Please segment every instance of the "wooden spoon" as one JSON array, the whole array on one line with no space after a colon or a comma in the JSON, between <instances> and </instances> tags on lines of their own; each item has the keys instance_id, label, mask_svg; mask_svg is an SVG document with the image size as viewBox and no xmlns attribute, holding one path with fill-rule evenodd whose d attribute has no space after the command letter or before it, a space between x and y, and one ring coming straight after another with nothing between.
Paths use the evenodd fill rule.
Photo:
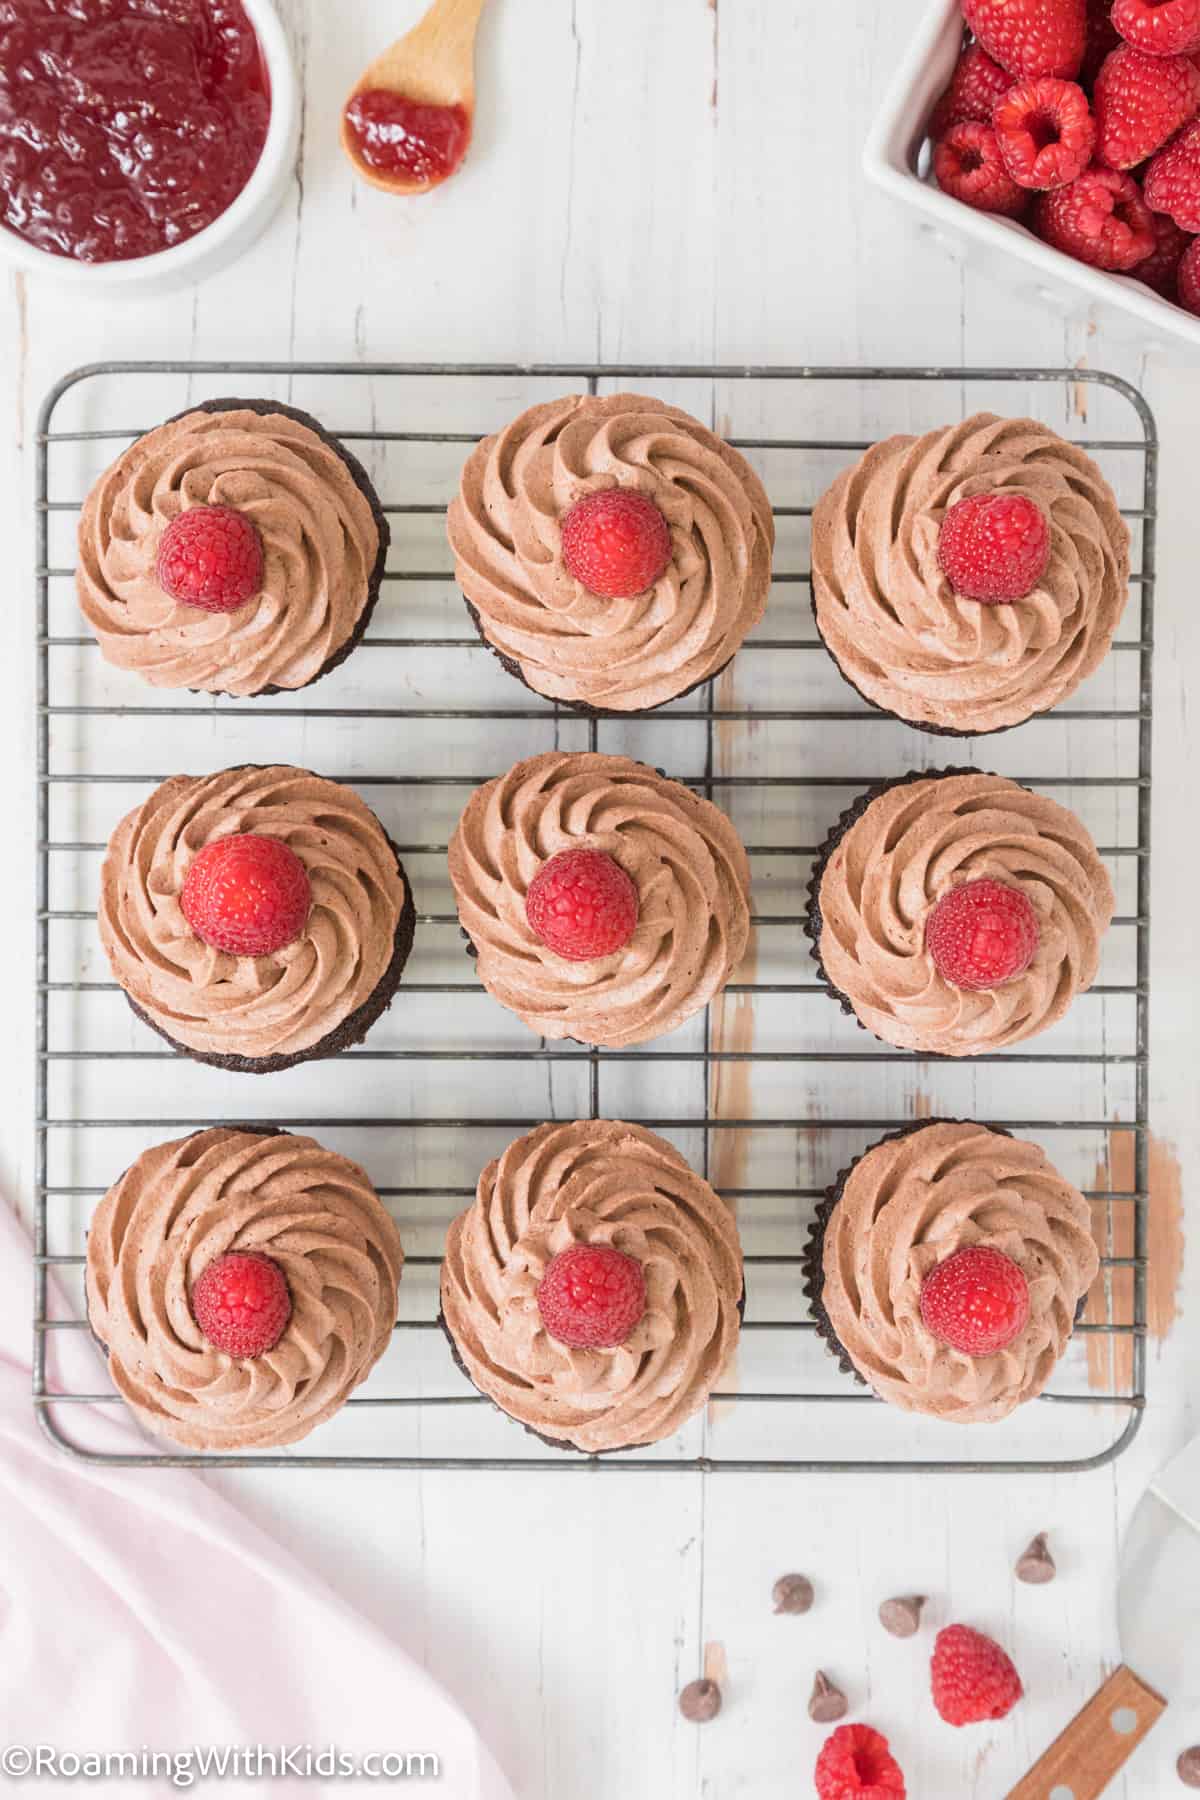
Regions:
<instances>
[{"instance_id":1,"label":"wooden spoon","mask_svg":"<svg viewBox=\"0 0 1200 1800\"><path fill-rule=\"evenodd\" d=\"M342 111L342 146L359 174L374 186L394 194L419 194L440 183L454 172L467 149L473 128L475 97L474 63L477 28L485 0L434 0L421 21L365 69Z\"/></svg>"}]
</instances>

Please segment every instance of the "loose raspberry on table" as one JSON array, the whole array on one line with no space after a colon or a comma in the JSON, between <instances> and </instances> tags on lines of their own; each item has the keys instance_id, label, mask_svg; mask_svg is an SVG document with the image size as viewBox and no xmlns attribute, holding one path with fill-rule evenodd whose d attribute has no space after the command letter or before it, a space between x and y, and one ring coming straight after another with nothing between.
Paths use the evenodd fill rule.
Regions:
<instances>
[{"instance_id":1,"label":"loose raspberry on table","mask_svg":"<svg viewBox=\"0 0 1200 1800\"><path fill-rule=\"evenodd\" d=\"M213 840L196 855L187 872L180 896L181 909L190 927L203 942L232 955L254 957L272 954L295 941L303 932L312 903L311 883L305 866L288 845L278 839L256 834L238 834Z\"/></svg>"},{"instance_id":2,"label":"loose raspberry on table","mask_svg":"<svg viewBox=\"0 0 1200 1800\"><path fill-rule=\"evenodd\" d=\"M939 140L955 125L968 122L991 124L994 106L1013 86L1012 76L991 59L979 45L973 43L962 54L947 89L939 100L931 117L928 132L931 139Z\"/></svg>"},{"instance_id":3,"label":"loose raspberry on table","mask_svg":"<svg viewBox=\"0 0 1200 1800\"><path fill-rule=\"evenodd\" d=\"M984 603L1010 603L1025 597L1035 589L1048 567L1051 551L1050 525L1042 508L1022 493L1002 492L971 495L949 508L941 523L938 545L939 563L958 596Z\"/></svg>"},{"instance_id":4,"label":"loose raspberry on table","mask_svg":"<svg viewBox=\"0 0 1200 1800\"><path fill-rule=\"evenodd\" d=\"M1050 75L1073 79L1079 71L1084 54L1087 25L1086 0L963 0L963 12L967 24L992 59L1020 79Z\"/></svg>"},{"instance_id":5,"label":"loose raspberry on table","mask_svg":"<svg viewBox=\"0 0 1200 1800\"><path fill-rule=\"evenodd\" d=\"M1167 214L1184 231L1194 234L1200 233L1200 119L1188 125L1156 155L1146 172L1144 183L1145 203L1156 212Z\"/></svg>"},{"instance_id":6,"label":"loose raspberry on table","mask_svg":"<svg viewBox=\"0 0 1200 1800\"><path fill-rule=\"evenodd\" d=\"M530 883L526 898L526 916L531 930L543 945L568 961L590 961L612 954L628 943L636 928L639 910L638 889L630 876L612 857L597 849L563 850L543 864Z\"/></svg>"},{"instance_id":7,"label":"loose raspberry on table","mask_svg":"<svg viewBox=\"0 0 1200 1800\"><path fill-rule=\"evenodd\" d=\"M1085 92L1075 83L1051 76L1016 85L996 105L992 121L1007 172L1024 188L1046 190L1072 181L1089 166L1096 140L1096 128Z\"/></svg>"},{"instance_id":8,"label":"loose raspberry on table","mask_svg":"<svg viewBox=\"0 0 1200 1800\"><path fill-rule=\"evenodd\" d=\"M938 185L954 198L980 211L1012 217L1020 216L1027 208L1029 193L1012 179L1004 165L995 131L992 127L974 122L967 122L951 128L934 149L933 169Z\"/></svg>"},{"instance_id":9,"label":"loose raspberry on table","mask_svg":"<svg viewBox=\"0 0 1200 1800\"><path fill-rule=\"evenodd\" d=\"M1094 98L1098 159L1114 169L1132 169L1156 152L1195 115L1200 105L1200 69L1190 58L1151 56L1127 44L1110 53L1096 79Z\"/></svg>"},{"instance_id":10,"label":"loose raspberry on table","mask_svg":"<svg viewBox=\"0 0 1200 1800\"><path fill-rule=\"evenodd\" d=\"M1096 164L1068 186L1043 194L1036 203L1034 227L1047 243L1080 261L1113 272L1128 272L1149 257L1155 246L1153 223L1148 205L1131 176Z\"/></svg>"},{"instance_id":11,"label":"loose raspberry on table","mask_svg":"<svg viewBox=\"0 0 1200 1800\"><path fill-rule=\"evenodd\" d=\"M948 984L964 991L990 991L1021 975L1033 961L1041 937L1037 914L1024 892L986 877L950 888L933 909L926 924L926 946L933 963Z\"/></svg>"},{"instance_id":12,"label":"loose raspberry on table","mask_svg":"<svg viewBox=\"0 0 1200 1800\"><path fill-rule=\"evenodd\" d=\"M231 507L197 505L178 513L162 533L157 560L157 582L166 594L178 603L217 613L232 612L245 604L261 591L264 564L262 540L249 516Z\"/></svg>"},{"instance_id":13,"label":"loose raspberry on table","mask_svg":"<svg viewBox=\"0 0 1200 1800\"><path fill-rule=\"evenodd\" d=\"M1145 262L1139 263L1131 274L1169 300L1175 301L1179 298L1178 279L1182 258L1194 240L1190 235L1182 231L1164 214L1152 213L1152 218L1156 244L1155 250Z\"/></svg>"},{"instance_id":14,"label":"loose raspberry on table","mask_svg":"<svg viewBox=\"0 0 1200 1800\"><path fill-rule=\"evenodd\" d=\"M286 1278L278 1262L258 1252L229 1252L210 1263L193 1284L190 1297L193 1317L210 1345L237 1359L250 1359L265 1354L279 1342L291 1317L292 1304Z\"/></svg>"},{"instance_id":15,"label":"loose raspberry on table","mask_svg":"<svg viewBox=\"0 0 1200 1800\"><path fill-rule=\"evenodd\" d=\"M1114 28L1130 43L1148 54L1163 56L1189 54L1200 49L1200 0L1114 0L1111 17Z\"/></svg>"},{"instance_id":16,"label":"loose raspberry on table","mask_svg":"<svg viewBox=\"0 0 1200 1800\"><path fill-rule=\"evenodd\" d=\"M1194 314L1200 315L1200 237L1193 240L1181 260L1178 270L1178 298L1181 305Z\"/></svg>"},{"instance_id":17,"label":"loose raspberry on table","mask_svg":"<svg viewBox=\"0 0 1200 1800\"><path fill-rule=\"evenodd\" d=\"M537 1292L538 1309L546 1331L555 1340L571 1348L615 1348L626 1341L646 1311L646 1284L642 1266L632 1257L608 1245L578 1243L555 1256L545 1270Z\"/></svg>"},{"instance_id":18,"label":"loose raspberry on table","mask_svg":"<svg viewBox=\"0 0 1200 1800\"><path fill-rule=\"evenodd\" d=\"M962 1624L944 1628L936 1638L931 1665L932 1698L937 1711L947 1723L956 1726L1004 1718L1023 1696L1023 1687L1013 1662L997 1643L983 1634Z\"/></svg>"},{"instance_id":19,"label":"loose raspberry on table","mask_svg":"<svg viewBox=\"0 0 1200 1800\"><path fill-rule=\"evenodd\" d=\"M965 1355L982 1357L996 1354L1014 1341L1027 1326L1030 1309L1029 1286L1023 1270L1009 1257L986 1245L973 1245L955 1252L935 1267L925 1279L920 1293L920 1309L923 1323L934 1336Z\"/></svg>"},{"instance_id":20,"label":"loose raspberry on table","mask_svg":"<svg viewBox=\"0 0 1200 1800\"><path fill-rule=\"evenodd\" d=\"M604 598L630 599L653 587L671 563L672 551L670 528L664 514L654 501L636 489L616 487L588 493L567 511L561 525L563 561L571 574L590 592Z\"/></svg>"},{"instance_id":21,"label":"loose raspberry on table","mask_svg":"<svg viewBox=\"0 0 1200 1800\"><path fill-rule=\"evenodd\" d=\"M888 1741L881 1733L862 1723L839 1726L826 1741L818 1757L815 1772L815 1787L820 1800L905 1800L906 1790L903 1773L891 1753Z\"/></svg>"}]
</instances>

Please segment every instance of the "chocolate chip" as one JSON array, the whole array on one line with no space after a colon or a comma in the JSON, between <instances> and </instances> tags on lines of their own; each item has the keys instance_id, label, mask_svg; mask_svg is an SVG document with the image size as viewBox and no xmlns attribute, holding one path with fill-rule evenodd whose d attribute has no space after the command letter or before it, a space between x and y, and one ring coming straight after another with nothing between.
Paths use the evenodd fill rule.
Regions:
<instances>
[{"instance_id":1,"label":"chocolate chip","mask_svg":"<svg viewBox=\"0 0 1200 1800\"><path fill-rule=\"evenodd\" d=\"M802 1615L808 1612L814 1603L814 1590L811 1581L802 1574L788 1574L780 1577L775 1583L772 1592L774 1611L778 1614Z\"/></svg>"},{"instance_id":2,"label":"chocolate chip","mask_svg":"<svg viewBox=\"0 0 1200 1800\"><path fill-rule=\"evenodd\" d=\"M844 1717L848 1710L848 1697L819 1669L815 1676L812 1692L808 1705L809 1716L815 1723L822 1724L832 1723Z\"/></svg>"},{"instance_id":3,"label":"chocolate chip","mask_svg":"<svg viewBox=\"0 0 1200 1800\"><path fill-rule=\"evenodd\" d=\"M1041 1585L1053 1581L1057 1573L1056 1564L1048 1549L1047 1534L1039 1533L1031 1542L1016 1563L1015 1568L1017 1579L1026 1584Z\"/></svg>"},{"instance_id":4,"label":"chocolate chip","mask_svg":"<svg viewBox=\"0 0 1200 1800\"><path fill-rule=\"evenodd\" d=\"M1200 1744L1185 1749L1180 1755L1176 1765L1179 1779L1184 1786L1200 1789Z\"/></svg>"},{"instance_id":5,"label":"chocolate chip","mask_svg":"<svg viewBox=\"0 0 1200 1800\"><path fill-rule=\"evenodd\" d=\"M926 1603L926 1597L914 1595L889 1598L880 1604L878 1617L885 1630L895 1637L905 1639L916 1635L920 1626L922 1611Z\"/></svg>"},{"instance_id":6,"label":"chocolate chip","mask_svg":"<svg viewBox=\"0 0 1200 1800\"><path fill-rule=\"evenodd\" d=\"M684 1717L693 1723L704 1723L712 1720L721 1712L722 1702L721 1689L715 1681L703 1678L689 1683L679 1695L679 1709Z\"/></svg>"}]
</instances>

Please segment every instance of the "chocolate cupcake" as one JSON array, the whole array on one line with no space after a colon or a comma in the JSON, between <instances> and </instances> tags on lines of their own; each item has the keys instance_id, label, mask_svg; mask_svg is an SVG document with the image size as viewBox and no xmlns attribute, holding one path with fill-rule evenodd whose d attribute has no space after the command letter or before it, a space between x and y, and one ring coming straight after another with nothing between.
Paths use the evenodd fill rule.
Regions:
<instances>
[{"instance_id":1,"label":"chocolate cupcake","mask_svg":"<svg viewBox=\"0 0 1200 1800\"><path fill-rule=\"evenodd\" d=\"M101 876L99 930L115 976L135 1013L170 1043L198 1061L241 1072L268 1073L332 1055L360 1041L393 1000L413 942L416 916L412 893L395 847L374 814L351 788L299 768L243 766L206 777L173 776L121 821L111 839Z\"/></svg>"},{"instance_id":2,"label":"chocolate cupcake","mask_svg":"<svg viewBox=\"0 0 1200 1800\"><path fill-rule=\"evenodd\" d=\"M920 1121L879 1141L843 1171L818 1207L805 1254L805 1286L820 1334L843 1369L896 1407L958 1423L995 1422L1044 1390L1069 1341L1081 1303L1098 1274L1099 1262L1086 1199L1052 1167L1041 1148L974 1121Z\"/></svg>"},{"instance_id":3,"label":"chocolate cupcake","mask_svg":"<svg viewBox=\"0 0 1200 1800\"><path fill-rule=\"evenodd\" d=\"M1004 730L1057 706L1097 669L1108 653L1129 594L1130 535L1110 486L1089 456L1038 422L979 414L962 423L918 437L896 436L876 445L837 479L815 508L812 531L813 600L817 629L844 677L876 709L931 733L964 736ZM960 542L978 529L979 540L948 554L942 527L953 513ZM991 502L994 531L979 514ZM994 547L997 536L1013 544L1003 555Z\"/></svg>"},{"instance_id":4,"label":"chocolate cupcake","mask_svg":"<svg viewBox=\"0 0 1200 1800\"><path fill-rule=\"evenodd\" d=\"M221 1126L149 1149L124 1173L97 1207L88 1237L86 1284L89 1324L106 1353L113 1382L146 1428L191 1451L263 1451L294 1443L336 1412L383 1355L394 1329L403 1253L397 1229L363 1169L308 1137L273 1130Z\"/></svg>"},{"instance_id":5,"label":"chocolate cupcake","mask_svg":"<svg viewBox=\"0 0 1200 1800\"><path fill-rule=\"evenodd\" d=\"M508 671L537 693L592 716L647 712L687 694L722 671L763 615L770 589L774 528L770 503L759 478L742 456L690 415L658 400L626 394L602 397L573 395L530 409L471 453L447 520L456 573L477 630Z\"/></svg>"},{"instance_id":6,"label":"chocolate cupcake","mask_svg":"<svg viewBox=\"0 0 1200 1800\"><path fill-rule=\"evenodd\" d=\"M309 414L273 401L226 399L204 403L137 440L97 482L86 500L80 522L77 588L81 608L106 660L158 686L242 697L302 689L341 664L361 638L377 602L390 540L389 527L366 469Z\"/></svg>"},{"instance_id":7,"label":"chocolate cupcake","mask_svg":"<svg viewBox=\"0 0 1200 1800\"><path fill-rule=\"evenodd\" d=\"M1096 978L1101 942L1116 908L1112 883L1087 827L1065 807L1006 778L972 770L948 770L931 774L914 773L866 791L839 820L818 855L811 883L807 929L821 976L832 995L876 1037L899 1048L959 1058L1000 1050L1049 1028Z\"/></svg>"},{"instance_id":8,"label":"chocolate cupcake","mask_svg":"<svg viewBox=\"0 0 1200 1800\"><path fill-rule=\"evenodd\" d=\"M732 823L714 804L637 761L594 753L556 751L529 758L472 794L449 846L449 868L461 924L473 948L483 986L540 1036L619 1048L647 1041L677 1028L719 994L742 961L749 935L749 859ZM566 940L554 931L556 905L582 933ZM578 910L567 905L571 885L585 900Z\"/></svg>"},{"instance_id":9,"label":"chocolate cupcake","mask_svg":"<svg viewBox=\"0 0 1200 1800\"><path fill-rule=\"evenodd\" d=\"M670 1144L638 1125L607 1120L544 1124L516 1141L482 1172L475 1201L450 1227L441 1278L442 1322L457 1360L474 1387L552 1446L599 1453L645 1446L672 1435L703 1406L728 1363L738 1339L743 1288L742 1256L736 1222L728 1207Z\"/></svg>"}]
</instances>

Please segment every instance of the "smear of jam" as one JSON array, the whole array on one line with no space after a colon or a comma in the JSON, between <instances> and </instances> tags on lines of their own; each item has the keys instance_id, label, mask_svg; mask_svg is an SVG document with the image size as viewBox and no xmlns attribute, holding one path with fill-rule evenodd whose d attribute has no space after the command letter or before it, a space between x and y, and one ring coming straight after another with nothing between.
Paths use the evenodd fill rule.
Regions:
<instances>
[{"instance_id":1,"label":"smear of jam","mask_svg":"<svg viewBox=\"0 0 1200 1800\"><path fill-rule=\"evenodd\" d=\"M464 107L420 104L392 91L368 89L357 93L347 105L345 117L351 135L363 163L385 176L398 176L423 185L433 185L446 179L458 166L466 152L471 134L471 120Z\"/></svg>"},{"instance_id":2,"label":"smear of jam","mask_svg":"<svg viewBox=\"0 0 1200 1800\"><path fill-rule=\"evenodd\" d=\"M94 264L153 254L189 239L224 213L247 183L261 156L270 117L269 83L258 40L239 0L0 0L0 223L42 250Z\"/></svg>"}]
</instances>

